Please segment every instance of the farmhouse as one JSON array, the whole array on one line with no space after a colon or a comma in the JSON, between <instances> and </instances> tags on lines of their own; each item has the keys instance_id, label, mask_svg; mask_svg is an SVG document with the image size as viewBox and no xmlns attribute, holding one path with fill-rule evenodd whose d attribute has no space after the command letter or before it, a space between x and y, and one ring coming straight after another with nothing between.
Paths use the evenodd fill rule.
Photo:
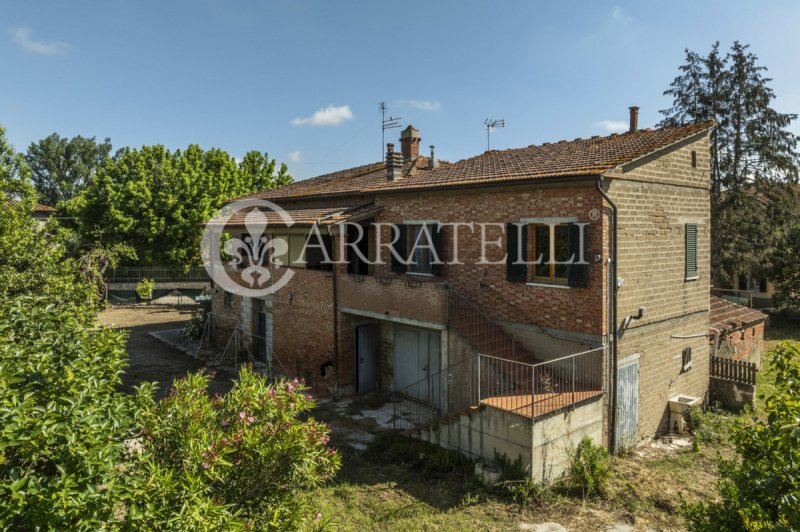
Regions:
<instances>
[{"instance_id":1,"label":"farmhouse","mask_svg":"<svg viewBox=\"0 0 800 532\"><path fill-rule=\"evenodd\" d=\"M334 395L389 391L396 405L397 424L410 434L477 457L520 456L536 479L547 480L564 470L566 451L585 435L618 449L669 430L669 400L704 400L709 383L709 135L713 122L658 129L638 129L635 106L629 132L486 153L450 164L420 154L421 133L410 125L401 134L399 152L389 143L385 161L331 173L238 200L273 202L290 215L291 223L273 213L263 213L264 224L255 231L249 208L228 219L225 231L253 244L261 231L274 246L267 265L273 283L291 271L287 285L261 298L215 286L212 310L213 334L220 346L237 336L244 347L279 371L303 377L317 393ZM242 264L225 268L229 277L243 276Z\"/></svg>"}]
</instances>

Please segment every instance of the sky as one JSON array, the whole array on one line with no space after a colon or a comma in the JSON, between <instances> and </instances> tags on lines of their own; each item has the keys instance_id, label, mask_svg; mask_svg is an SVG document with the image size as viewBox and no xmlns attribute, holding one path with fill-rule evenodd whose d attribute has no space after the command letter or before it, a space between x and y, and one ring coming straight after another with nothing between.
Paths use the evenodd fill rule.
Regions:
<instances>
[{"instance_id":1,"label":"sky","mask_svg":"<svg viewBox=\"0 0 800 532\"><path fill-rule=\"evenodd\" d=\"M379 102L386 102L388 113L421 130L421 153L434 143L438 158L454 161L482 153L486 148L485 118L505 119L505 127L491 133L491 149L503 149L621 131L627 127L629 105L640 106L640 127L653 127L671 100L662 94L676 74L686 48L705 53L717 39L725 50L735 39L748 44L769 71L779 112L800 112L800 31L800 2L656 1L624 2L444 1L225 1L221 0L167 1L118 0L73 2L0 0L0 123L18 151L50 134L110 137L114 147L160 144L179 150L190 144L224 149L239 159L248 150L266 151L299 179L383 159ZM397 141L400 129L386 131L386 142Z\"/></svg>"}]
</instances>

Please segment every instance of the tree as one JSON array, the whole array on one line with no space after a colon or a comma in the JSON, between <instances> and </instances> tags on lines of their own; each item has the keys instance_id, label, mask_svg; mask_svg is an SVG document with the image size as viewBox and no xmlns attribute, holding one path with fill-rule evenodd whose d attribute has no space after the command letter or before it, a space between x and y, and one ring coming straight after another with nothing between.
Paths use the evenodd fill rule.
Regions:
<instances>
[{"instance_id":1,"label":"tree","mask_svg":"<svg viewBox=\"0 0 800 532\"><path fill-rule=\"evenodd\" d=\"M255 191L266 190L290 184L292 179L288 172L288 167L282 163L276 175L276 163L274 159L270 160L267 153L263 153L253 150L246 153L239 166L243 176L245 188Z\"/></svg>"},{"instance_id":2,"label":"tree","mask_svg":"<svg viewBox=\"0 0 800 532\"><path fill-rule=\"evenodd\" d=\"M673 98L673 106L660 112L665 116L662 126L713 119L717 124L711 134L711 170L712 268L715 282L730 282L734 274L770 274L771 254L780 248L785 237L780 228L800 212L796 197L787 185L796 183L798 175L797 137L787 129L798 115L780 113L771 107L775 94L769 86L771 79L763 76L767 68L758 64L758 59L746 46L736 41L723 58L716 42L706 57L687 50L685 63L665 94Z\"/></svg>"},{"instance_id":3,"label":"tree","mask_svg":"<svg viewBox=\"0 0 800 532\"><path fill-rule=\"evenodd\" d=\"M800 420L800 343L783 342L771 353L772 369L775 375L775 385L765 400L765 417L752 423L740 421L733 428L733 438L737 453L736 458L721 461L718 488L720 500L712 502L698 502L684 507L688 528L695 531L800 530Z\"/></svg>"},{"instance_id":4,"label":"tree","mask_svg":"<svg viewBox=\"0 0 800 532\"><path fill-rule=\"evenodd\" d=\"M94 175L98 168L109 155L113 146L108 138L99 144L94 137L89 138L78 136L72 138L60 137L56 132L43 139L30 145L25 158L32 172L33 183L40 195L40 202L54 206L60 202L69 200L79 193Z\"/></svg>"},{"instance_id":5,"label":"tree","mask_svg":"<svg viewBox=\"0 0 800 532\"><path fill-rule=\"evenodd\" d=\"M81 239L86 242L98 240L108 244L127 244L133 248L140 265L167 265L186 266L199 259L199 248L203 222L211 218L226 200L292 181L284 165L276 172L276 162L257 152L249 152L240 165L226 152L216 148L205 151L197 145L191 145L184 151L171 152L162 146L144 146L138 149L124 148L103 163L82 193L66 204L67 212L74 216Z\"/></svg>"}]
</instances>

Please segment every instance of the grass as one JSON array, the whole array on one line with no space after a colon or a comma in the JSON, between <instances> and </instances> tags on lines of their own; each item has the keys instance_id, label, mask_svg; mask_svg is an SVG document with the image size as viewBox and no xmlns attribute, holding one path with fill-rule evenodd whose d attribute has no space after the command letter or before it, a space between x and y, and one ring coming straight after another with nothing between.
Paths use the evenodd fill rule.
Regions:
<instances>
[{"instance_id":1,"label":"grass","mask_svg":"<svg viewBox=\"0 0 800 532\"><path fill-rule=\"evenodd\" d=\"M646 445L632 450L627 456L612 458L612 473L606 495L603 499L584 500L563 484L551 487L532 502L520 504L508 493L482 486L472 477L472 463L460 456L421 442L404 438L393 432L381 432L364 452L348 448L344 440L338 442L335 428L334 443L340 447L343 455L343 467L335 481L314 493L314 500L318 501L325 525L336 530L495 530L520 529L520 525L554 521L571 530L603 529L617 523L634 525L637 529L680 530L685 528L680 509L682 499L688 502L716 497L717 463L720 456L729 458L735 453L725 437L707 439L694 451L691 446L671 451L658 450ZM767 331L767 350L784 340L800 341L800 326L775 322ZM734 416L714 413L703 415L704 421L713 431L724 432ZM759 372L758 392L770 391L771 379L766 358L763 371ZM335 418L339 430L348 422L343 415Z\"/></svg>"}]
</instances>

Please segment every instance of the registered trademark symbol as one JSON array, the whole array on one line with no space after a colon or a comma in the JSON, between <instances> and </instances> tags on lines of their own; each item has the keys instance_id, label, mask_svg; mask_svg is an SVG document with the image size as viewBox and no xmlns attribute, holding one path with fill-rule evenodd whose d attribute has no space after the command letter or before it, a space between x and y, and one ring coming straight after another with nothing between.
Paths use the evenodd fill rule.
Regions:
<instances>
[{"instance_id":1,"label":"registered trademark symbol","mask_svg":"<svg viewBox=\"0 0 800 532\"><path fill-rule=\"evenodd\" d=\"M594 221L598 220L600 217L600 211L594 208L590 210L589 215L590 219Z\"/></svg>"}]
</instances>

